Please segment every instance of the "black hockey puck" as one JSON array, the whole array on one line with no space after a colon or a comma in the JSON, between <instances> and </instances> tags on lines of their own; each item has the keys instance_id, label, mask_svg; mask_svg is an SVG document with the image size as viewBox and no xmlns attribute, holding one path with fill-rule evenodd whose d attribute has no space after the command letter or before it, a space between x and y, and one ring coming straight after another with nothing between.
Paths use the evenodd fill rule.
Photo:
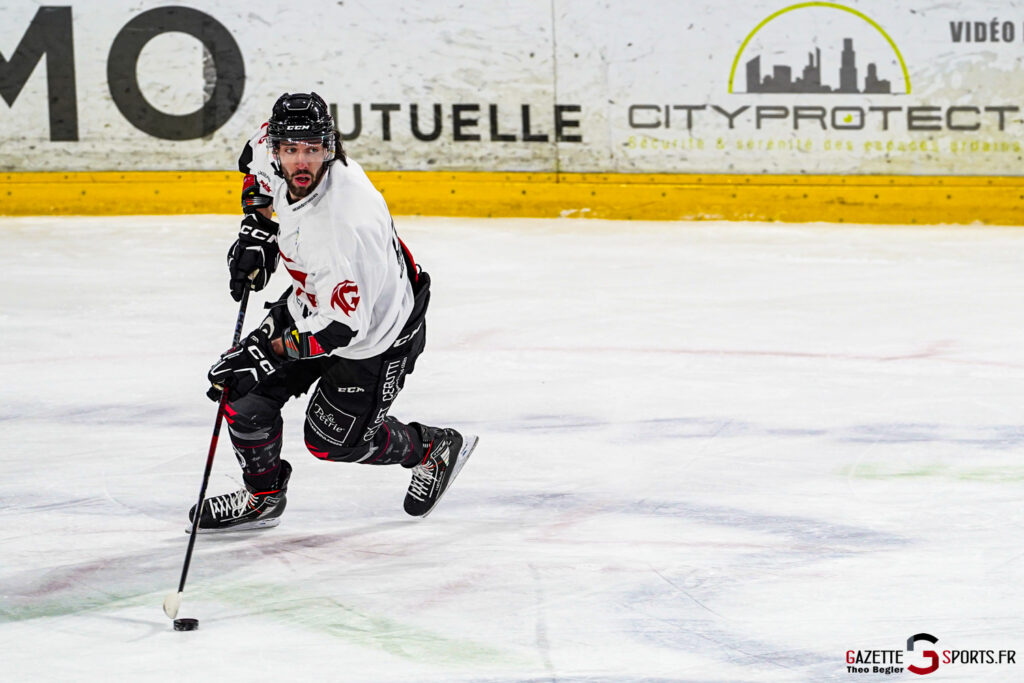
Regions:
<instances>
[{"instance_id":1,"label":"black hockey puck","mask_svg":"<svg viewBox=\"0 0 1024 683\"><path fill-rule=\"evenodd\" d=\"M173 620L174 631L193 631L199 628L198 620L193 618L181 618Z\"/></svg>"}]
</instances>

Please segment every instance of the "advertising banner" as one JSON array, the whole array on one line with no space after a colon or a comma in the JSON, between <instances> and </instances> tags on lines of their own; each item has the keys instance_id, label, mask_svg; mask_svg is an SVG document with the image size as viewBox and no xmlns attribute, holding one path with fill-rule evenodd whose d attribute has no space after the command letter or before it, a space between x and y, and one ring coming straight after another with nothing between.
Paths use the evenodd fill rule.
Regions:
<instances>
[{"instance_id":1,"label":"advertising banner","mask_svg":"<svg viewBox=\"0 0 1024 683\"><path fill-rule=\"evenodd\" d=\"M252 5L206 1L172 5L150 0L86 0L56 6L26 1L3 9L0 36L0 171L232 170L241 146L263 121L281 92L316 90L331 104L350 153L369 169L575 173L1020 175L1024 126L1020 56L1024 50L1024 9L1015 3L980 0L965 4L916 1L775 2L544 0L409 3L387 0L300 5L274 0Z\"/></svg>"}]
</instances>

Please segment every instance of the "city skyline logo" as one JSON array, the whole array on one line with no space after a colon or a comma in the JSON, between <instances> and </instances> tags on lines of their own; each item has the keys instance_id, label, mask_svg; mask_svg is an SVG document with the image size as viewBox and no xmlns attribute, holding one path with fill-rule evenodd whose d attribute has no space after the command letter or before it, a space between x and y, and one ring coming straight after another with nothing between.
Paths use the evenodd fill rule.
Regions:
<instances>
[{"instance_id":1,"label":"city skyline logo","mask_svg":"<svg viewBox=\"0 0 1024 683\"><path fill-rule=\"evenodd\" d=\"M803 2L783 8L762 20L744 39L734 58L729 78L729 94L845 94L898 95L911 93L909 72L897 45L878 23L861 12L833 2ZM808 36L807 42L800 46L791 39L792 35ZM741 71L746 90L736 90ZM813 15L797 10L816 10ZM824 60L822 45L828 53ZM802 62L796 54L806 55Z\"/></svg>"}]
</instances>

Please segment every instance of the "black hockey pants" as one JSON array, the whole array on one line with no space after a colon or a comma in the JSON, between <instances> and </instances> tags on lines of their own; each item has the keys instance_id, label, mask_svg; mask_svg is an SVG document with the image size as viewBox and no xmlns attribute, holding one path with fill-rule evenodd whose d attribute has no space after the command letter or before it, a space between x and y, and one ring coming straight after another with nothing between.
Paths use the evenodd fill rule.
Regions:
<instances>
[{"instance_id":1,"label":"black hockey pants","mask_svg":"<svg viewBox=\"0 0 1024 683\"><path fill-rule=\"evenodd\" d=\"M417 423L405 424L387 414L425 346L425 316L429 301L430 277L422 271L414 287L414 305L407 322L396 340L386 352L372 358L356 360L330 356L288 363L245 396L229 403L226 412L232 444L247 483L257 490L268 490L276 483L282 445L281 440L283 425L281 410L286 401L305 393L316 383L307 407L304 431L306 448L315 456L326 460L372 464L402 464L410 468L422 459L435 430Z\"/></svg>"}]
</instances>

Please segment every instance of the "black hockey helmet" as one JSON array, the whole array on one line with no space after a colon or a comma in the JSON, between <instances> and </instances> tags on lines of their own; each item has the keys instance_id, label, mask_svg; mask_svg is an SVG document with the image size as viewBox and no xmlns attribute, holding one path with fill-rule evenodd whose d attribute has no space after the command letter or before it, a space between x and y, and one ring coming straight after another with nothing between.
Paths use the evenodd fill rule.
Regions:
<instances>
[{"instance_id":1,"label":"black hockey helmet","mask_svg":"<svg viewBox=\"0 0 1024 683\"><path fill-rule=\"evenodd\" d=\"M285 139L296 140L306 140L333 136L334 128L334 120L326 103L316 92L308 93L282 94L275 103L269 122L268 131L271 142Z\"/></svg>"},{"instance_id":2,"label":"black hockey helmet","mask_svg":"<svg viewBox=\"0 0 1024 683\"><path fill-rule=\"evenodd\" d=\"M275 103L268 125L268 136L275 160L279 161L279 153L282 142L291 141L309 144L316 143L322 145L324 152L324 162L336 158L344 159L337 141L334 120L326 103L316 92L306 93L282 94Z\"/></svg>"}]
</instances>

